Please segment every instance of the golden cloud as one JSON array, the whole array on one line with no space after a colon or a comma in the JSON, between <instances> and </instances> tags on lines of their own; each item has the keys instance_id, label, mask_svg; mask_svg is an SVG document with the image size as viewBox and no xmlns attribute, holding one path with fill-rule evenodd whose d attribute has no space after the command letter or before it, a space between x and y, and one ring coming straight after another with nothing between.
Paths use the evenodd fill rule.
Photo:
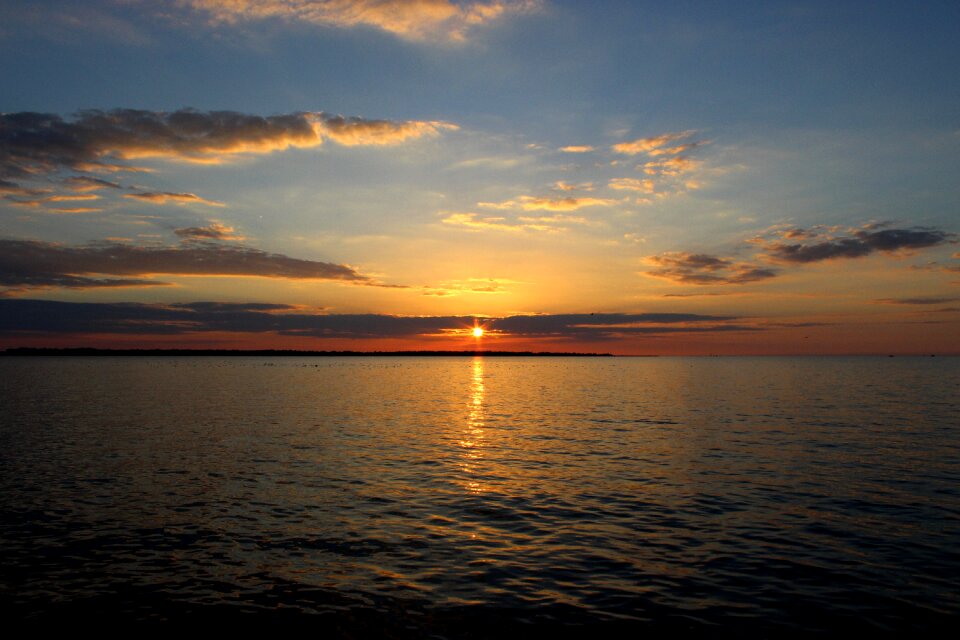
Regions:
<instances>
[{"instance_id":1,"label":"golden cloud","mask_svg":"<svg viewBox=\"0 0 960 640\"><path fill-rule=\"evenodd\" d=\"M696 132L692 130L687 131L661 134L657 136L641 138L631 141L615 144L612 148L615 152L624 154L633 155L641 153L647 153L651 155L658 155L668 152L664 150L665 145L687 138ZM676 147L673 149L680 149L680 147ZM674 153L679 153L682 151L677 151Z\"/></svg>"},{"instance_id":2,"label":"golden cloud","mask_svg":"<svg viewBox=\"0 0 960 640\"><path fill-rule=\"evenodd\" d=\"M610 180L609 187L618 190L628 190L648 194L654 194L656 186L654 180L649 179L617 178Z\"/></svg>"},{"instance_id":3,"label":"golden cloud","mask_svg":"<svg viewBox=\"0 0 960 640\"><path fill-rule=\"evenodd\" d=\"M435 121L420 121L395 122L384 120L366 120L358 118L345 118L341 116L327 117L320 121L320 130L324 136L344 146L382 146L399 144L408 140L428 136L435 136L444 130L458 130L458 126L450 123Z\"/></svg>"},{"instance_id":4,"label":"golden cloud","mask_svg":"<svg viewBox=\"0 0 960 640\"><path fill-rule=\"evenodd\" d=\"M535 0L493 0L486 2L453 2L449 0L179 0L179 4L207 13L213 22L231 24L241 21L280 19L337 28L372 27L411 41L464 41L470 29L486 24L510 14L530 11L540 3Z\"/></svg>"},{"instance_id":5,"label":"golden cloud","mask_svg":"<svg viewBox=\"0 0 960 640\"><path fill-rule=\"evenodd\" d=\"M203 204L208 206L225 207L224 203L203 198L192 193L149 192L125 194L123 198L133 199L159 205L173 204L181 206L188 204Z\"/></svg>"},{"instance_id":6,"label":"golden cloud","mask_svg":"<svg viewBox=\"0 0 960 640\"><path fill-rule=\"evenodd\" d=\"M455 226L465 227L472 230L479 231L483 230L515 233L527 231L550 232L557 232L566 231L566 227L556 226L556 223L562 221L557 218L522 218L517 222L501 216L482 216L476 213L462 212L453 212L446 215L441 221L442 223Z\"/></svg>"}]
</instances>

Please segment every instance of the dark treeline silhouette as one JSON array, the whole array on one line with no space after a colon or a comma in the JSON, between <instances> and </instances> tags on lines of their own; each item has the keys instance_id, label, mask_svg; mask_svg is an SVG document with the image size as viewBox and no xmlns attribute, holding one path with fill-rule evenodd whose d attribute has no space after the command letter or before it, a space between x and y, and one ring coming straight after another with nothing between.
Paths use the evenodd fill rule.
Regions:
<instances>
[{"instance_id":1,"label":"dark treeline silhouette","mask_svg":"<svg viewBox=\"0 0 960 640\"><path fill-rule=\"evenodd\" d=\"M229 357L233 356L280 357L304 357L355 356L360 357L383 356L470 356L481 355L485 357L510 356L541 357L614 357L608 353L538 352L525 351L449 350L389 351L318 351L296 350L232 350L210 349L111 349L89 348L49 348L17 347L0 352L0 356L208 356Z\"/></svg>"}]
</instances>

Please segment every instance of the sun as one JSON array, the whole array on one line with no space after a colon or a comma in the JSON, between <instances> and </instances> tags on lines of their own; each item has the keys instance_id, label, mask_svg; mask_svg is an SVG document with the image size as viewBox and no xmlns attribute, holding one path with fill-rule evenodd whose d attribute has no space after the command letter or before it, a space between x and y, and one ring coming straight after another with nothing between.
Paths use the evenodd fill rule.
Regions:
<instances>
[{"instance_id":1,"label":"sun","mask_svg":"<svg viewBox=\"0 0 960 640\"><path fill-rule=\"evenodd\" d=\"M480 338L484 335L484 331L482 327L479 326L475 326L472 330L472 334L474 338Z\"/></svg>"}]
</instances>

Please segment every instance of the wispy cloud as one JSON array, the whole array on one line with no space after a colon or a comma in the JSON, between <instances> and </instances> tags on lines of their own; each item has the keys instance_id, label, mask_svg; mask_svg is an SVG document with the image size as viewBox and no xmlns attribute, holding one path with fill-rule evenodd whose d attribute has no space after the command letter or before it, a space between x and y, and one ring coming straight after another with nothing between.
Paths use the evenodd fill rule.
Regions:
<instances>
[{"instance_id":1,"label":"wispy cloud","mask_svg":"<svg viewBox=\"0 0 960 640\"><path fill-rule=\"evenodd\" d=\"M560 151L567 153L586 153L594 151L595 147L588 145L571 145L560 148Z\"/></svg>"},{"instance_id":2,"label":"wispy cloud","mask_svg":"<svg viewBox=\"0 0 960 640\"><path fill-rule=\"evenodd\" d=\"M627 190L634 191L645 194L653 194L656 190L656 184L654 180L650 179L616 178L610 180L609 187L616 190Z\"/></svg>"},{"instance_id":3,"label":"wispy cloud","mask_svg":"<svg viewBox=\"0 0 960 640\"><path fill-rule=\"evenodd\" d=\"M511 285L519 283L511 280L495 278L473 278L465 281L446 281L435 287L425 286L421 288L422 294L428 296L436 296L441 297L456 296L464 294L501 294L507 292Z\"/></svg>"},{"instance_id":4,"label":"wispy cloud","mask_svg":"<svg viewBox=\"0 0 960 640\"><path fill-rule=\"evenodd\" d=\"M447 212L441 220L443 224L458 227L462 227L474 231L499 231L513 233L518 233L527 231L556 232L565 231L565 227L559 226L545 222L515 220L502 216L487 216L472 212Z\"/></svg>"},{"instance_id":5,"label":"wispy cloud","mask_svg":"<svg viewBox=\"0 0 960 640\"><path fill-rule=\"evenodd\" d=\"M622 154L635 155L643 153L654 156L661 155L675 155L691 149L701 143L689 143L675 147L667 147L666 145L685 139L693 135L696 131L691 130L681 132L667 133L655 136L641 138L616 144L612 148L614 152Z\"/></svg>"},{"instance_id":6,"label":"wispy cloud","mask_svg":"<svg viewBox=\"0 0 960 640\"><path fill-rule=\"evenodd\" d=\"M708 285L742 284L764 280L776 277L777 271L746 262L739 262L706 254L679 252L670 252L646 258L646 262L656 268L646 272L647 275L683 284Z\"/></svg>"},{"instance_id":7,"label":"wispy cloud","mask_svg":"<svg viewBox=\"0 0 960 640\"><path fill-rule=\"evenodd\" d=\"M592 182L587 182L576 184L568 183L564 181L558 181L554 183L553 188L559 191L565 192L578 191L593 191L595 187Z\"/></svg>"},{"instance_id":8,"label":"wispy cloud","mask_svg":"<svg viewBox=\"0 0 960 640\"><path fill-rule=\"evenodd\" d=\"M242 21L279 19L337 28L369 27L382 30L404 39L415 41L464 41L472 30L510 15L530 11L540 4L535 0L499 0L454 2L450 0L179 0L177 4L184 5L207 14L213 22L230 24Z\"/></svg>"},{"instance_id":9,"label":"wispy cloud","mask_svg":"<svg viewBox=\"0 0 960 640\"><path fill-rule=\"evenodd\" d=\"M697 169L701 166L702 162L683 156L678 156L661 160L656 160L647 162L642 165L643 172L648 175L653 176L677 177L691 172Z\"/></svg>"},{"instance_id":10,"label":"wispy cloud","mask_svg":"<svg viewBox=\"0 0 960 640\"><path fill-rule=\"evenodd\" d=\"M946 304L960 301L960 297L954 296L930 296L928 297L890 298L878 299L874 301L879 304L906 305L935 305Z\"/></svg>"},{"instance_id":11,"label":"wispy cloud","mask_svg":"<svg viewBox=\"0 0 960 640\"><path fill-rule=\"evenodd\" d=\"M88 176L72 176L64 179L64 184L71 190L75 192L87 192L105 189L118 189L122 188L120 184L114 182Z\"/></svg>"},{"instance_id":12,"label":"wispy cloud","mask_svg":"<svg viewBox=\"0 0 960 640\"><path fill-rule=\"evenodd\" d=\"M528 196L524 195L512 200L500 202L478 202L477 206L490 209L503 210L519 209L526 211L535 211L540 210L562 212L574 211L585 207L610 206L617 204L618 200L589 197L567 197L557 198Z\"/></svg>"},{"instance_id":13,"label":"wispy cloud","mask_svg":"<svg viewBox=\"0 0 960 640\"><path fill-rule=\"evenodd\" d=\"M203 198L192 193L150 192L142 192L140 193L125 194L123 198L133 199L159 205L173 204L181 206L189 204L201 204L209 206L224 207L224 203Z\"/></svg>"}]
</instances>

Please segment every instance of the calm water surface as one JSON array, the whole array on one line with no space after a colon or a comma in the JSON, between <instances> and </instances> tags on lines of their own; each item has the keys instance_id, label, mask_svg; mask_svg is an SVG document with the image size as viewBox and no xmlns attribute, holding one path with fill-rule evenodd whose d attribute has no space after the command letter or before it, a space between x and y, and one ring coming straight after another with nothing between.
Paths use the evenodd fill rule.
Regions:
<instances>
[{"instance_id":1,"label":"calm water surface","mask_svg":"<svg viewBox=\"0 0 960 640\"><path fill-rule=\"evenodd\" d=\"M960 621L960 359L954 358L120 358L49 358L0 358L0 606L13 619L87 618L107 612L116 620L158 620L208 616L245 620L243 613L261 613L350 635L485 637L533 624L568 629L591 625L627 632L639 629L761 635L847 629L889 632L942 628Z\"/></svg>"}]
</instances>

